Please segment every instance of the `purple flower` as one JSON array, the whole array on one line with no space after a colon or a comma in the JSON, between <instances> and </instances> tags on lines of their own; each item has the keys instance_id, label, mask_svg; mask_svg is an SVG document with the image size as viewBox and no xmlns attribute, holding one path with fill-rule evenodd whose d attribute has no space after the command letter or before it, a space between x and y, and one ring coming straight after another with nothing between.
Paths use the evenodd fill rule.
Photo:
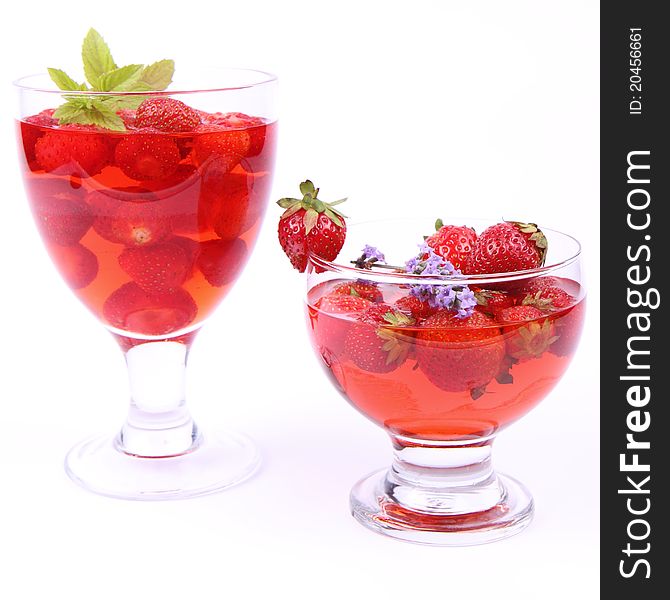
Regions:
<instances>
[{"instance_id":1,"label":"purple flower","mask_svg":"<svg viewBox=\"0 0 670 600\"><path fill-rule=\"evenodd\" d=\"M385 255L375 247L370 245L366 244L362 252L362 257L363 255L365 261L370 261L373 259L380 262L385 262Z\"/></svg>"},{"instance_id":2,"label":"purple flower","mask_svg":"<svg viewBox=\"0 0 670 600\"><path fill-rule=\"evenodd\" d=\"M370 245L366 244L360 257L354 261L352 261L358 268L365 269L371 269L374 264L378 262L381 263L385 263L385 255L375 247Z\"/></svg>"},{"instance_id":3,"label":"purple flower","mask_svg":"<svg viewBox=\"0 0 670 600\"><path fill-rule=\"evenodd\" d=\"M466 285L438 284L416 284L411 287L410 293L434 308L454 310L458 318L464 318L471 315L477 303L474 294ZM425 243L420 246L419 254L406 262L406 271L411 274L439 276L462 276L461 271L454 268L453 264L436 254L431 247Z\"/></svg>"}]
</instances>

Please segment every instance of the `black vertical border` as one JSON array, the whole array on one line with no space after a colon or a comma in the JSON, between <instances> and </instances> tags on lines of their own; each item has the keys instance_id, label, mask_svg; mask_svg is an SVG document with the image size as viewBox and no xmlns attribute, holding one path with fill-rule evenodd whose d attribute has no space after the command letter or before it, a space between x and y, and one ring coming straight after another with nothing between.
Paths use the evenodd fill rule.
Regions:
<instances>
[{"instance_id":1,"label":"black vertical border","mask_svg":"<svg viewBox=\"0 0 670 600\"><path fill-rule=\"evenodd\" d=\"M670 544L668 525L670 510L670 445L664 439L670 437L670 394L665 393L665 376L670 374L670 338L663 313L670 302L666 283L670 269L667 248L670 243L670 225L662 217L670 206L670 170L668 113L670 106L670 27L661 14L669 5L662 1L632 0L628 2L601 2L601 402L601 570L602 597L633 598L670 598ZM641 91L630 89L631 28L641 28ZM648 157L641 155L634 161L649 164L649 184L630 184L627 175L629 152L650 151ZM655 287L660 293L660 308L632 308L628 300L628 289L644 292ZM649 350L650 355L637 355L636 363L649 363L649 370L630 370L628 366L630 336L648 335L651 340L635 342L638 349ZM645 407L633 407L628 403L627 390L637 383L650 388L650 402ZM634 188L644 188L652 199L646 211L631 211L628 205L628 194ZM635 439L650 442L650 449L626 449L629 425L642 426L647 411L649 419L649 429L633 434ZM629 314L649 312L652 326L649 332L639 333L628 321ZM649 472L621 472L620 455L625 453L629 464L637 453L640 464L650 464ZM652 279L645 285L633 285L629 280L629 267L640 265L642 276L650 267ZM627 223L628 213L639 224L646 220L645 212L651 220L648 228L636 232ZM618 491L632 489L628 476L648 493L627 494ZM636 96L641 97L641 114L630 114L630 103ZM649 375L649 382L621 380L622 375ZM642 245L649 246L651 256L641 249L636 261L631 259ZM649 525L648 538L635 540L648 531L641 519ZM631 510L641 511L649 507L648 513L634 515ZM645 485L640 484L648 474L651 478ZM645 193L638 193L636 199L642 201ZM636 171L639 180L643 178L643 171ZM641 411L638 417L630 415L635 410Z\"/></svg>"}]
</instances>

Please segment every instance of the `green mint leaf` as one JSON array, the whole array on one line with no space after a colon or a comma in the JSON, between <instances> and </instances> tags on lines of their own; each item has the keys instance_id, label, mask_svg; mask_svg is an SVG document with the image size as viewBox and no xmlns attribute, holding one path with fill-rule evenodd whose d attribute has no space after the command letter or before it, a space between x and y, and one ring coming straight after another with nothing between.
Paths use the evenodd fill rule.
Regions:
<instances>
[{"instance_id":1,"label":"green mint leaf","mask_svg":"<svg viewBox=\"0 0 670 600\"><path fill-rule=\"evenodd\" d=\"M88 96L63 95L65 102L54 114L61 124L73 123L92 125L116 131L126 131L123 121L116 112L125 109L135 109L146 99L142 92L163 90L171 83L174 72L174 60L161 60L149 65L133 64L120 67L114 62L110 49L97 31L91 27L86 36L82 46L82 57L85 76L93 91L110 92L117 92L122 95L110 95L102 97ZM84 84L79 84L60 69L49 69L49 73L56 86L65 91L86 91L90 89ZM123 95L128 92L140 92L139 94Z\"/></svg>"},{"instance_id":2,"label":"green mint leaf","mask_svg":"<svg viewBox=\"0 0 670 600\"><path fill-rule=\"evenodd\" d=\"M158 91L166 89L171 82L175 70L174 61L166 59L154 63L145 67L142 71L138 80L136 89L128 91L146 91L153 90Z\"/></svg>"},{"instance_id":3,"label":"green mint leaf","mask_svg":"<svg viewBox=\"0 0 670 600\"><path fill-rule=\"evenodd\" d=\"M99 76L96 81L94 89L98 91L116 91L123 92L132 91L134 87L139 79L143 66L139 64L134 64L114 69Z\"/></svg>"},{"instance_id":4,"label":"green mint leaf","mask_svg":"<svg viewBox=\"0 0 670 600\"><path fill-rule=\"evenodd\" d=\"M135 95L130 96L110 96L101 99L101 102L107 107L115 112L124 109L137 109L139 106L146 98L145 96Z\"/></svg>"},{"instance_id":5,"label":"green mint leaf","mask_svg":"<svg viewBox=\"0 0 670 600\"><path fill-rule=\"evenodd\" d=\"M114 109L109 107L102 99L87 97L78 98L70 98L67 102L56 109L53 116L59 120L59 124L72 124L93 125L115 131L125 131L126 129L122 119L116 113Z\"/></svg>"},{"instance_id":6,"label":"green mint leaf","mask_svg":"<svg viewBox=\"0 0 670 600\"><path fill-rule=\"evenodd\" d=\"M78 91L87 89L85 84L79 84L70 77L63 71L59 69L47 68L48 72L53 82L57 85L59 89L71 91Z\"/></svg>"},{"instance_id":7,"label":"green mint leaf","mask_svg":"<svg viewBox=\"0 0 670 600\"><path fill-rule=\"evenodd\" d=\"M94 101L92 107L87 111L86 115L89 124L93 124L103 128L115 131L125 131L126 129L125 125L122 119L118 116L114 110L109 108L99 101Z\"/></svg>"},{"instance_id":8,"label":"green mint leaf","mask_svg":"<svg viewBox=\"0 0 670 600\"><path fill-rule=\"evenodd\" d=\"M53 117L59 120L59 124L78 122L77 120L86 110L86 102L82 101L84 99L72 99L57 108L54 112Z\"/></svg>"},{"instance_id":9,"label":"green mint leaf","mask_svg":"<svg viewBox=\"0 0 670 600\"><path fill-rule=\"evenodd\" d=\"M117 68L108 46L100 35L95 29L91 28L88 32L84 40L82 47L82 56L84 71L86 78L91 85L95 87L98 78L102 75Z\"/></svg>"}]
</instances>

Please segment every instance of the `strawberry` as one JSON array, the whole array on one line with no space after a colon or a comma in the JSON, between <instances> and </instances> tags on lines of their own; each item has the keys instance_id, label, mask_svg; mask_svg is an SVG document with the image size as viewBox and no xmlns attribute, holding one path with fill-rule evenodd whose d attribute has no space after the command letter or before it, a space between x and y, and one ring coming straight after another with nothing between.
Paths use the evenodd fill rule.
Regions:
<instances>
[{"instance_id":1,"label":"strawberry","mask_svg":"<svg viewBox=\"0 0 670 600\"><path fill-rule=\"evenodd\" d=\"M122 189L111 189L95 191L90 193L87 200L95 215L95 220L93 226L96 233L106 240L128 246L145 246L159 242L165 238L170 232L170 218L163 213L163 208L154 194L141 188L130 187Z\"/></svg>"},{"instance_id":2,"label":"strawberry","mask_svg":"<svg viewBox=\"0 0 670 600\"><path fill-rule=\"evenodd\" d=\"M182 248L186 254L190 266L187 275L186 280L190 279L194 274L196 262L200 253L200 243L190 238L181 236L175 236L170 239L170 243L177 245Z\"/></svg>"},{"instance_id":3,"label":"strawberry","mask_svg":"<svg viewBox=\"0 0 670 600\"><path fill-rule=\"evenodd\" d=\"M249 157L254 157L260 154L265 144L265 122L262 118L247 115L243 113L235 112L231 113L200 113L203 123L207 125L213 125L220 126L227 129L246 129L249 135L249 145L248 149L244 154Z\"/></svg>"},{"instance_id":4,"label":"strawberry","mask_svg":"<svg viewBox=\"0 0 670 600\"><path fill-rule=\"evenodd\" d=\"M383 293L375 283L362 280L357 280L355 281L350 281L337 285L333 290L332 294L339 294L347 296L353 296L363 298L375 303L379 302L383 302Z\"/></svg>"},{"instance_id":5,"label":"strawberry","mask_svg":"<svg viewBox=\"0 0 670 600\"><path fill-rule=\"evenodd\" d=\"M42 180L30 181L27 185L31 202L31 206L36 223L44 241L64 246L74 245L83 237L93 224L94 217L80 190L76 190L62 180L56 179L50 180Z\"/></svg>"},{"instance_id":6,"label":"strawberry","mask_svg":"<svg viewBox=\"0 0 670 600\"><path fill-rule=\"evenodd\" d=\"M574 305L576 299L561 287L559 279L554 277L539 277L528 282L522 290L522 294L525 294L522 301L523 304L535 306L544 310L559 310Z\"/></svg>"},{"instance_id":7,"label":"strawberry","mask_svg":"<svg viewBox=\"0 0 670 600\"><path fill-rule=\"evenodd\" d=\"M189 163L193 162L191 159L191 155L193 151L194 143L194 136L191 135L187 136L181 136L173 138L179 150L181 160L189 158Z\"/></svg>"},{"instance_id":8,"label":"strawberry","mask_svg":"<svg viewBox=\"0 0 670 600\"><path fill-rule=\"evenodd\" d=\"M45 132L43 128L51 128L57 126L58 121L53 118L54 109L46 109L38 114L30 116L20 122L20 140L22 144L26 161L30 163L35 160L35 145L38 139L43 136Z\"/></svg>"},{"instance_id":9,"label":"strawberry","mask_svg":"<svg viewBox=\"0 0 670 600\"><path fill-rule=\"evenodd\" d=\"M243 233L257 226L262 222L267 206L267 200L270 195L272 184L272 176L267 173L254 173L252 177L249 172L248 176L251 176L250 184L248 184L249 192L249 202Z\"/></svg>"},{"instance_id":10,"label":"strawberry","mask_svg":"<svg viewBox=\"0 0 670 600\"><path fill-rule=\"evenodd\" d=\"M222 113L220 112L210 113L203 111L198 111L200 117L204 125L214 125L221 126L228 129L242 129L250 127L262 125L266 122L259 117L251 116L244 113L236 112Z\"/></svg>"},{"instance_id":11,"label":"strawberry","mask_svg":"<svg viewBox=\"0 0 670 600\"><path fill-rule=\"evenodd\" d=\"M118 257L119 264L125 273L144 291L151 294L172 291L182 285L193 271L192 255L180 244L170 241L145 247L134 247L126 248Z\"/></svg>"},{"instance_id":12,"label":"strawberry","mask_svg":"<svg viewBox=\"0 0 670 600\"><path fill-rule=\"evenodd\" d=\"M525 284L525 288L529 292L536 292L540 290L544 290L551 287L560 287L561 283L561 279L556 277L550 276L542 276L540 277L535 277L526 281Z\"/></svg>"},{"instance_id":13,"label":"strawberry","mask_svg":"<svg viewBox=\"0 0 670 600\"><path fill-rule=\"evenodd\" d=\"M69 287L75 290L83 288L87 286L96 278L99 266L98 261L94 253L87 248L78 243L69 246L49 245L49 253L61 275Z\"/></svg>"},{"instance_id":14,"label":"strawberry","mask_svg":"<svg viewBox=\"0 0 670 600\"><path fill-rule=\"evenodd\" d=\"M117 111L117 115L121 118L127 130L133 130L137 129L136 124L136 111L133 109L124 109Z\"/></svg>"},{"instance_id":15,"label":"strawberry","mask_svg":"<svg viewBox=\"0 0 670 600\"><path fill-rule=\"evenodd\" d=\"M247 130L241 129L225 129L219 126L203 125L198 129L198 133L195 139L193 149L194 162L199 166L207 162L217 162L220 170L224 172L230 172L249 151L250 143L250 136Z\"/></svg>"},{"instance_id":16,"label":"strawberry","mask_svg":"<svg viewBox=\"0 0 670 600\"><path fill-rule=\"evenodd\" d=\"M473 228L464 226L444 225L439 218L436 223L436 232L425 240L428 245L433 249L435 253L451 263L455 269L462 269L463 266L477 239L477 235Z\"/></svg>"},{"instance_id":17,"label":"strawberry","mask_svg":"<svg viewBox=\"0 0 670 600\"><path fill-rule=\"evenodd\" d=\"M277 129L276 124L266 124L268 125L258 126L248 129L250 137L250 148L247 155L241 162L242 166L248 171L256 173L269 173L273 172L276 152L275 154L277 139Z\"/></svg>"},{"instance_id":18,"label":"strawberry","mask_svg":"<svg viewBox=\"0 0 670 600\"><path fill-rule=\"evenodd\" d=\"M482 395L484 388L499 372L505 352L505 343L499 327L493 319L478 311L466 318L460 319L451 310L441 310L421 323L417 337L416 354L419 368L434 385L443 390L451 392L460 392L469 391L473 400Z\"/></svg>"},{"instance_id":19,"label":"strawberry","mask_svg":"<svg viewBox=\"0 0 670 600\"><path fill-rule=\"evenodd\" d=\"M427 318L436 313L438 309L431 306L427 301L421 300L412 294L402 297L395 302L394 307L398 310L411 316L418 321Z\"/></svg>"},{"instance_id":20,"label":"strawberry","mask_svg":"<svg viewBox=\"0 0 670 600\"><path fill-rule=\"evenodd\" d=\"M157 336L170 334L189 325L195 318L197 314L197 306L190 294L180 287L171 292L164 292L157 294L149 294L143 290L135 282L128 282L116 290L108 297L103 306L103 315L110 326L127 331L147 335L153 335Z\"/></svg>"},{"instance_id":21,"label":"strawberry","mask_svg":"<svg viewBox=\"0 0 670 600\"><path fill-rule=\"evenodd\" d=\"M319 299L314 305L321 311L330 314L346 314L357 313L370 307L374 303L370 300L353 294L348 295L335 291Z\"/></svg>"},{"instance_id":22,"label":"strawberry","mask_svg":"<svg viewBox=\"0 0 670 600\"><path fill-rule=\"evenodd\" d=\"M352 325L345 339L345 351L347 355L359 368L369 372L380 373L388 373L400 367L405 361L411 348L411 335L407 332L402 332L402 328L414 323L413 319L386 304L378 303L371 306L359 315L357 322Z\"/></svg>"},{"instance_id":23,"label":"strawberry","mask_svg":"<svg viewBox=\"0 0 670 600\"><path fill-rule=\"evenodd\" d=\"M261 155L265 147L275 140L270 140L269 130L265 124L256 123L255 126L248 129L250 140L249 149L247 153L248 158L254 158Z\"/></svg>"},{"instance_id":24,"label":"strawberry","mask_svg":"<svg viewBox=\"0 0 670 600\"><path fill-rule=\"evenodd\" d=\"M577 303L576 297L569 293L565 288L575 290L577 284L567 279L547 276L535 278L527 282L519 291L522 305L535 308L550 314L550 318L555 327L555 334L559 338L551 345L550 352L558 356L570 356L576 349L582 329L584 316L584 302Z\"/></svg>"},{"instance_id":25,"label":"strawberry","mask_svg":"<svg viewBox=\"0 0 670 600\"><path fill-rule=\"evenodd\" d=\"M159 202L156 208L169 222L170 228L173 232L192 234L199 232L198 213L198 196L200 192L202 179L198 170L193 165L181 164L173 174L164 179L144 182L142 187L154 193L148 199Z\"/></svg>"},{"instance_id":26,"label":"strawberry","mask_svg":"<svg viewBox=\"0 0 670 600\"><path fill-rule=\"evenodd\" d=\"M502 330L506 340L507 354L516 360L522 360L541 357L558 339L554 325L548 317L542 311L535 307L527 305L519 305L502 309L496 313L496 320L502 324Z\"/></svg>"},{"instance_id":27,"label":"strawberry","mask_svg":"<svg viewBox=\"0 0 670 600\"><path fill-rule=\"evenodd\" d=\"M222 201L213 212L212 221L212 225L215 232L222 240L231 240L236 238L248 229L247 224L247 216L249 209L249 198L248 193L241 192L235 195L229 195L223 198Z\"/></svg>"},{"instance_id":28,"label":"strawberry","mask_svg":"<svg viewBox=\"0 0 670 600\"><path fill-rule=\"evenodd\" d=\"M259 223L265 212L272 178L268 175L253 175L242 170L236 169L226 176L225 181L219 191L221 195L217 197L210 196L202 206L202 210L198 214L206 214L201 222L201 227L207 223L221 239L230 240L243 234ZM205 199L205 195L201 195L201 200Z\"/></svg>"},{"instance_id":29,"label":"strawberry","mask_svg":"<svg viewBox=\"0 0 670 600\"><path fill-rule=\"evenodd\" d=\"M215 161L207 166L203 175L198 212L200 221L203 228L211 227L220 238L226 240L231 240L239 236L249 228L248 218L250 199L250 191L254 181L254 177L245 172L236 172L230 173L220 168L221 164Z\"/></svg>"},{"instance_id":30,"label":"strawberry","mask_svg":"<svg viewBox=\"0 0 670 600\"><path fill-rule=\"evenodd\" d=\"M144 100L136 109L134 125L139 128L149 128L164 132L187 132L194 131L201 123L201 118L198 112L181 101L166 97L155 97Z\"/></svg>"},{"instance_id":31,"label":"strawberry","mask_svg":"<svg viewBox=\"0 0 670 600\"><path fill-rule=\"evenodd\" d=\"M73 128L49 131L35 142L34 150L37 163L45 171L68 175L74 175L85 177L97 174L111 161L112 148L107 136L87 131L80 131Z\"/></svg>"},{"instance_id":32,"label":"strawberry","mask_svg":"<svg viewBox=\"0 0 670 600\"><path fill-rule=\"evenodd\" d=\"M319 190L311 181L307 180L300 184L300 190L303 195L303 199L283 198L278 201L279 206L286 209L280 219L278 229L278 235L281 247L289 258L293 267L303 273L306 267L308 254L312 253L328 261L334 260L343 246L346 235L346 224L344 220L344 216L332 207L344 201L342 200L331 203L326 203L317 198Z\"/></svg>"},{"instance_id":33,"label":"strawberry","mask_svg":"<svg viewBox=\"0 0 670 600\"><path fill-rule=\"evenodd\" d=\"M200 244L200 253L197 260L198 267L209 284L215 287L221 287L234 281L242 270L248 258L248 252L246 244L239 238L231 241L219 240L210 240Z\"/></svg>"},{"instance_id":34,"label":"strawberry","mask_svg":"<svg viewBox=\"0 0 670 600\"><path fill-rule=\"evenodd\" d=\"M117 166L129 177L136 180L152 180L165 178L173 174L176 170L181 157L178 147L173 140L158 134L144 134L137 133L125 136L117 145L114 154L114 160Z\"/></svg>"},{"instance_id":35,"label":"strawberry","mask_svg":"<svg viewBox=\"0 0 670 600\"><path fill-rule=\"evenodd\" d=\"M560 357L565 357L572 356L576 349L580 338L584 322L585 310L585 302L583 300L567 310L563 310L552 317L555 326L558 339L550 348L550 352Z\"/></svg>"},{"instance_id":36,"label":"strawberry","mask_svg":"<svg viewBox=\"0 0 670 600\"><path fill-rule=\"evenodd\" d=\"M513 272L536 268L544 264L547 248L547 240L543 233L534 223L504 222L488 227L477 239L472 250L468 256L463 267L463 274L483 274Z\"/></svg>"},{"instance_id":37,"label":"strawberry","mask_svg":"<svg viewBox=\"0 0 670 600\"><path fill-rule=\"evenodd\" d=\"M474 291L477 304L476 310L494 317L501 310L515 306L515 296L504 291L481 289Z\"/></svg>"},{"instance_id":38,"label":"strawberry","mask_svg":"<svg viewBox=\"0 0 670 600\"><path fill-rule=\"evenodd\" d=\"M354 316L365 310L372 305L371 301L362 297L334 292L317 300L313 308L309 308L310 313L311 325L315 332L316 341L322 354L324 349L328 350L330 356L339 356L343 352L346 336L352 324L351 320L340 317L334 317L329 315L343 315Z\"/></svg>"},{"instance_id":39,"label":"strawberry","mask_svg":"<svg viewBox=\"0 0 670 600\"><path fill-rule=\"evenodd\" d=\"M39 113L25 118L25 122L41 127L50 128L58 126L58 120L53 117L55 109L52 108L43 110Z\"/></svg>"},{"instance_id":40,"label":"strawberry","mask_svg":"<svg viewBox=\"0 0 670 600\"><path fill-rule=\"evenodd\" d=\"M153 180L149 180L142 182L142 187L154 193L161 199L172 196L181 191L186 191L190 194L194 194L194 187L200 185L201 179L201 174L194 165L186 163L180 163L172 174L164 178Z\"/></svg>"}]
</instances>

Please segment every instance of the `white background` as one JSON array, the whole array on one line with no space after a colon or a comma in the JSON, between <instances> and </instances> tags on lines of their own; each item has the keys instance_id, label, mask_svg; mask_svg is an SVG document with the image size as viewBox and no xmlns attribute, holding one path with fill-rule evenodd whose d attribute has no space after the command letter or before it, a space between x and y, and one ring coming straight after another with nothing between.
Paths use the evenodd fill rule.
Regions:
<instances>
[{"instance_id":1,"label":"white background","mask_svg":"<svg viewBox=\"0 0 670 600\"><path fill-rule=\"evenodd\" d=\"M1 201L2 426L0 432L0 597L15 600L41 598L361 598L374 596L500 598L595 598L598 594L598 119L598 3L593 0L440 2L199 2L150 8L150 2L57 3L35 0L0 25L3 88L0 157L4 186ZM522 218L571 233L582 240L590 294L588 319L580 350L563 381L538 408L500 436L495 451L496 467L520 478L535 494L537 516L528 530L512 539L486 546L459 549L416 546L380 537L359 526L348 514L348 489L359 477L389 462L391 450L382 431L351 409L331 388L308 347L301 303L304 282L283 257L274 237L279 209L271 205L256 252L238 285L200 335L191 355L189 387L191 410L203 425L229 424L252 435L261 447L265 461L257 477L223 494L181 502L135 503L96 497L72 485L62 470L63 455L74 442L93 432L116 429L124 417L128 393L122 357L114 342L71 295L52 269L30 220L16 168L11 79L52 66L76 70L81 39L91 25L106 37L119 62L148 62L162 58L255 67L277 72L281 82L281 135L273 198L293 194L300 179L311 176L327 197L351 196L347 212L354 218L402 215L421 209L447 220L450 214Z\"/></svg>"}]
</instances>

